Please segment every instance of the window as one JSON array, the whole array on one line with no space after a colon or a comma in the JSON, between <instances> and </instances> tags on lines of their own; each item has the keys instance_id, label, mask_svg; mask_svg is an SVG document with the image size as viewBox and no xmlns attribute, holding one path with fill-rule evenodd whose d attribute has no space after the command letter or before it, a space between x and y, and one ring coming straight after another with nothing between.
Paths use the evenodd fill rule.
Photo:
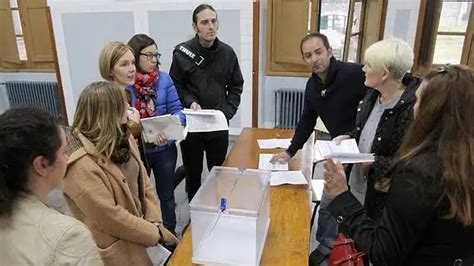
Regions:
<instances>
[{"instance_id":1,"label":"window","mask_svg":"<svg viewBox=\"0 0 474 266\"><path fill-rule=\"evenodd\" d=\"M355 62L360 61L360 38L362 31L363 9L363 0L322 0L319 19L320 32L327 36L332 47L334 56L340 60Z\"/></svg>"},{"instance_id":2,"label":"window","mask_svg":"<svg viewBox=\"0 0 474 266\"><path fill-rule=\"evenodd\" d=\"M300 52L300 40L310 32L314 32L319 30L327 36L333 49L334 56L341 60L360 62L361 49L365 43L361 45L363 40L362 36L364 32L366 0L273 0L267 2L267 14L266 63L266 75L298 76L308 76L311 70L305 65ZM374 4L369 1L368 6L378 7ZM378 18L377 15L370 18Z\"/></svg>"},{"instance_id":3,"label":"window","mask_svg":"<svg viewBox=\"0 0 474 266\"><path fill-rule=\"evenodd\" d=\"M49 11L46 5L46 0L0 0L0 48L0 71L54 71L55 66L54 61L52 41L52 30L49 23Z\"/></svg>"},{"instance_id":4,"label":"window","mask_svg":"<svg viewBox=\"0 0 474 266\"><path fill-rule=\"evenodd\" d=\"M416 29L418 21L418 17L420 9L420 0L389 0L387 6L386 19L385 17L384 39L389 38L397 38L401 39L405 41L413 48L415 47L415 43Z\"/></svg>"},{"instance_id":5,"label":"window","mask_svg":"<svg viewBox=\"0 0 474 266\"><path fill-rule=\"evenodd\" d=\"M443 1L441 11L434 50L433 64L447 64L445 63L457 64L461 63L463 48L468 26L472 5L471 1Z\"/></svg>"},{"instance_id":6,"label":"window","mask_svg":"<svg viewBox=\"0 0 474 266\"><path fill-rule=\"evenodd\" d=\"M415 45L415 60L414 71L418 73L425 74L434 66L447 63L456 64L465 64L474 67L474 49L473 37L474 33L474 19L471 0L421 0L419 16Z\"/></svg>"}]
</instances>

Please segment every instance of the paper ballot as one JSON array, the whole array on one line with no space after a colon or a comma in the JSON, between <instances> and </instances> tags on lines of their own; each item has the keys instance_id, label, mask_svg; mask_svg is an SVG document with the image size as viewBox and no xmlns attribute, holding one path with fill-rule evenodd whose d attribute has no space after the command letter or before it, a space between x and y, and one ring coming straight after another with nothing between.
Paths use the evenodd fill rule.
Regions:
<instances>
[{"instance_id":1,"label":"paper ballot","mask_svg":"<svg viewBox=\"0 0 474 266\"><path fill-rule=\"evenodd\" d=\"M222 112L218 110L204 109L195 111L190 109L184 109L183 112L186 115L187 127L188 132L207 132L227 130L229 129L226 117Z\"/></svg>"},{"instance_id":2,"label":"paper ballot","mask_svg":"<svg viewBox=\"0 0 474 266\"><path fill-rule=\"evenodd\" d=\"M168 258L171 254L171 252L169 251L161 245L157 245L157 246L148 247L146 250L151 260L153 265L158 265L160 266L165 265L166 262Z\"/></svg>"},{"instance_id":3,"label":"paper ballot","mask_svg":"<svg viewBox=\"0 0 474 266\"><path fill-rule=\"evenodd\" d=\"M272 158L274 154L260 154L259 159L259 165L258 169L264 170L279 171L283 170L284 171L288 170L288 163L283 164L277 163L270 163L270 161Z\"/></svg>"},{"instance_id":4,"label":"paper ballot","mask_svg":"<svg viewBox=\"0 0 474 266\"><path fill-rule=\"evenodd\" d=\"M311 180L312 196L313 200L321 200L324 188L324 180L320 179L313 179Z\"/></svg>"},{"instance_id":5,"label":"paper ballot","mask_svg":"<svg viewBox=\"0 0 474 266\"><path fill-rule=\"evenodd\" d=\"M295 184L293 185L307 184L307 180L306 179L301 171L276 171L271 173L270 185L272 186L276 186L284 184Z\"/></svg>"},{"instance_id":6,"label":"paper ballot","mask_svg":"<svg viewBox=\"0 0 474 266\"><path fill-rule=\"evenodd\" d=\"M157 135L161 132L165 135L168 140L181 140L185 139L187 133L185 128L181 124L179 117L180 116L167 114L168 115L157 116L141 119L142 132L145 142L152 143L156 141Z\"/></svg>"},{"instance_id":7,"label":"paper ballot","mask_svg":"<svg viewBox=\"0 0 474 266\"><path fill-rule=\"evenodd\" d=\"M291 139L283 139L273 138L271 139L261 139L257 140L258 144L260 149L268 149L281 148L285 148L285 149L289 147L291 143Z\"/></svg>"},{"instance_id":8,"label":"paper ballot","mask_svg":"<svg viewBox=\"0 0 474 266\"><path fill-rule=\"evenodd\" d=\"M317 140L315 144L314 151L314 161L317 162L330 158L341 162L342 163L353 163L374 162L374 155L370 154L360 153L355 139L348 139L340 141L342 142L338 145L331 141Z\"/></svg>"}]
</instances>

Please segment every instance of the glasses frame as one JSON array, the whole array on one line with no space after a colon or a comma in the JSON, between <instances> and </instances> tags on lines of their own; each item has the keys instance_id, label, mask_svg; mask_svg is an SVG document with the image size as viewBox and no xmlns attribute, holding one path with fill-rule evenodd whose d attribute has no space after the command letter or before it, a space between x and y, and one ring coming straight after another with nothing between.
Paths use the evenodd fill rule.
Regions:
<instances>
[{"instance_id":1,"label":"glasses frame","mask_svg":"<svg viewBox=\"0 0 474 266\"><path fill-rule=\"evenodd\" d=\"M161 58L161 54L159 53L154 54L150 53L139 53L140 55L145 56L147 60L151 61L153 58L153 57L157 59L155 60L159 60Z\"/></svg>"}]
</instances>

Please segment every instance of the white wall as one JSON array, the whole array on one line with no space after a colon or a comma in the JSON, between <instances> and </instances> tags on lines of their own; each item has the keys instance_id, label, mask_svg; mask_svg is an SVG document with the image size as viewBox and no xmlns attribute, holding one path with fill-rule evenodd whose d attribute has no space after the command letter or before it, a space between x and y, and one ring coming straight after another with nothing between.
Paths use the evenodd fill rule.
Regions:
<instances>
[{"instance_id":1,"label":"white wall","mask_svg":"<svg viewBox=\"0 0 474 266\"><path fill-rule=\"evenodd\" d=\"M155 39L162 54L161 69L167 72L170 68L173 47L179 43L187 40L194 35L191 25L192 10L203 1L191 0L164 0L156 1L122 0L49 0L58 55L58 62L60 67L69 122L72 121L77 100L83 87L90 82L101 80L97 67L98 55L101 49L107 42L115 40L125 42L135 33L146 33ZM237 113L230 123L230 134L239 134L242 127L251 126L252 82L252 0L234 0L230 1L213 0L208 1L216 10L220 21L219 38L233 47L237 54L245 81L241 104Z\"/></svg>"}]
</instances>

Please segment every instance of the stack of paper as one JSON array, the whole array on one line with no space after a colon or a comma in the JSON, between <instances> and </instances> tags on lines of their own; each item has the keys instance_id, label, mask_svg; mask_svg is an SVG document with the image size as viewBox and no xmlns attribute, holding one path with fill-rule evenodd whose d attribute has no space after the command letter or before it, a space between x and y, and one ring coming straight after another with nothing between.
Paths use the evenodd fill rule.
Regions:
<instances>
[{"instance_id":1,"label":"stack of paper","mask_svg":"<svg viewBox=\"0 0 474 266\"><path fill-rule=\"evenodd\" d=\"M274 154L260 154L259 159L259 165L258 169L264 170L279 171L283 170L284 171L288 170L288 163L283 164L277 163L271 163L270 161L272 158Z\"/></svg>"},{"instance_id":2,"label":"stack of paper","mask_svg":"<svg viewBox=\"0 0 474 266\"><path fill-rule=\"evenodd\" d=\"M291 139L281 139L274 138L270 139L261 139L257 140L258 144L260 149L268 149L283 148L287 149L290 145L291 143Z\"/></svg>"},{"instance_id":3,"label":"stack of paper","mask_svg":"<svg viewBox=\"0 0 474 266\"><path fill-rule=\"evenodd\" d=\"M340 141L342 142L338 145L331 141L317 140L315 144L314 153L314 161L317 162L322 161L329 158L339 161L342 163L355 163L374 162L374 155L370 154L360 153L355 139L348 139Z\"/></svg>"},{"instance_id":4,"label":"stack of paper","mask_svg":"<svg viewBox=\"0 0 474 266\"><path fill-rule=\"evenodd\" d=\"M157 141L157 137L160 132L165 135L168 140L182 140L186 138L187 133L185 129L181 124L179 117L177 115L173 115L167 114L168 115L156 116L148 118L140 119L142 127L142 132L144 141L148 143L153 143Z\"/></svg>"},{"instance_id":5,"label":"stack of paper","mask_svg":"<svg viewBox=\"0 0 474 266\"><path fill-rule=\"evenodd\" d=\"M270 185L272 186L276 186L284 184L293 184L298 185L303 184L307 184L307 181L301 171L276 171L271 173Z\"/></svg>"},{"instance_id":6,"label":"stack of paper","mask_svg":"<svg viewBox=\"0 0 474 266\"><path fill-rule=\"evenodd\" d=\"M195 111L190 109L184 109L183 112L186 116L186 121L188 132L209 132L227 130L229 129L226 117L221 111L217 110L204 109Z\"/></svg>"}]
</instances>

